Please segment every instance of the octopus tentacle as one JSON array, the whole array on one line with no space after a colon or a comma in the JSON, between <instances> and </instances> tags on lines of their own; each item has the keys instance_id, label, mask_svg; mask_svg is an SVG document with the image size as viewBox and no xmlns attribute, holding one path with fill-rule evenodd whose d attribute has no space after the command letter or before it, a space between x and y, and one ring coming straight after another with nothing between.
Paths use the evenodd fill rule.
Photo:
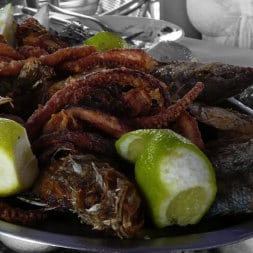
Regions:
<instances>
[{"instance_id":1,"label":"octopus tentacle","mask_svg":"<svg viewBox=\"0 0 253 253\"><path fill-rule=\"evenodd\" d=\"M109 134L114 137L119 137L123 134L127 132L133 130L128 125L124 123L119 119L111 115L104 113L100 111L86 109L79 107L73 107L66 110L64 111L68 114L69 114L75 118L76 118L87 121L92 125L106 133Z\"/></svg>"},{"instance_id":2,"label":"octopus tentacle","mask_svg":"<svg viewBox=\"0 0 253 253\"><path fill-rule=\"evenodd\" d=\"M129 85L135 88L144 88L149 87L154 90L158 89L161 95L162 103L165 107L169 105L169 95L166 84L155 78L153 76L140 71L126 68L122 67L89 74L85 76L83 80L79 80L79 84L75 85L69 101L70 104L76 104L82 99L84 95L82 91L87 92L87 86L93 87L106 87L111 84L117 84L121 86L125 86ZM71 87L66 87L69 88Z\"/></svg>"},{"instance_id":3,"label":"octopus tentacle","mask_svg":"<svg viewBox=\"0 0 253 253\"><path fill-rule=\"evenodd\" d=\"M43 65L47 65L54 66L58 64L67 60L75 60L81 57L86 57L96 51L96 48L93 46L78 46L74 47L68 47L61 49L60 49L53 53L47 55L43 55L39 57L39 59Z\"/></svg>"},{"instance_id":4,"label":"octopus tentacle","mask_svg":"<svg viewBox=\"0 0 253 253\"><path fill-rule=\"evenodd\" d=\"M162 110L157 114L149 116L147 116L139 117L133 120L139 127L144 128L160 128L167 127L169 123L177 119L184 110L190 105L193 100L197 98L197 97L203 89L205 85L201 82L197 82L195 86L182 98L180 99L174 104Z\"/></svg>"},{"instance_id":5,"label":"octopus tentacle","mask_svg":"<svg viewBox=\"0 0 253 253\"><path fill-rule=\"evenodd\" d=\"M72 61L66 62L62 64L62 68L67 71L73 73L89 72L95 68L108 68L125 67L134 69L149 73L153 71L158 64L156 60L155 60L149 55L145 51L138 49L113 49L107 51L101 52L97 52L87 57L78 59L77 61Z\"/></svg>"},{"instance_id":6,"label":"octopus tentacle","mask_svg":"<svg viewBox=\"0 0 253 253\"><path fill-rule=\"evenodd\" d=\"M18 207L14 207L10 204L3 200L0 200L0 219L4 220L5 221L19 224L26 225L37 222L41 220L43 220L48 216L44 209L34 209L30 210L24 209Z\"/></svg>"},{"instance_id":7,"label":"octopus tentacle","mask_svg":"<svg viewBox=\"0 0 253 253\"><path fill-rule=\"evenodd\" d=\"M0 96L0 105L7 104L5 103L10 103L10 105L13 100L12 98L8 97L4 97Z\"/></svg>"},{"instance_id":8,"label":"octopus tentacle","mask_svg":"<svg viewBox=\"0 0 253 253\"><path fill-rule=\"evenodd\" d=\"M20 71L26 62L26 60L10 60L12 61L8 61L0 62L0 76L13 76L18 75Z\"/></svg>"},{"instance_id":9,"label":"octopus tentacle","mask_svg":"<svg viewBox=\"0 0 253 253\"><path fill-rule=\"evenodd\" d=\"M153 87L153 89L157 89L160 91L163 101L164 106L167 106L169 103L169 96L166 85L157 79L150 75L136 70L124 68L119 68L98 72L93 73L86 75L82 80L77 80L71 79L67 85L62 89L58 91L48 100L46 104L35 111L28 120L26 126L30 139L34 139L39 132L41 128L49 119L52 114L57 112L66 105L73 105L78 104L79 101L96 87L107 87L109 84L116 83L122 86L130 85L134 87Z\"/></svg>"},{"instance_id":10,"label":"octopus tentacle","mask_svg":"<svg viewBox=\"0 0 253 253\"><path fill-rule=\"evenodd\" d=\"M0 43L0 55L3 56L11 58L17 60L23 59L23 57L20 53L10 46L8 44L4 43Z\"/></svg>"},{"instance_id":11,"label":"octopus tentacle","mask_svg":"<svg viewBox=\"0 0 253 253\"><path fill-rule=\"evenodd\" d=\"M32 18L28 18L23 23L19 25L17 25L16 32L16 42L18 47L25 45L29 45L39 47L44 49L49 53L55 52L56 51L61 48L67 47L66 43L62 41L56 36L51 33L36 20L37 19Z\"/></svg>"}]
</instances>

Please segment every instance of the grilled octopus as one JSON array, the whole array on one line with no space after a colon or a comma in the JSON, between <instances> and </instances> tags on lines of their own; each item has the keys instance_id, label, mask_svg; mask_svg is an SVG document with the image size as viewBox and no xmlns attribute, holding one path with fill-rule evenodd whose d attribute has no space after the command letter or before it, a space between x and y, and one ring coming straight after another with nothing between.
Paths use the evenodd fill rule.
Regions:
<instances>
[{"instance_id":1,"label":"grilled octopus","mask_svg":"<svg viewBox=\"0 0 253 253\"><path fill-rule=\"evenodd\" d=\"M128 124L130 128L124 127L120 134L124 134L124 129L130 129L133 124L132 129L139 127L148 127L152 126L158 128L166 126L168 122L176 119L180 114L197 96L201 91L203 87L203 83L197 83L195 87L174 105L170 107L166 106L169 101L169 95L166 89L166 85L150 75L135 70L122 68L99 72L95 72L85 76L83 79L79 80L71 79L69 83L62 89L57 92L48 100L46 104L34 112L28 120L26 126L31 140L34 139L39 132L41 127L50 119L51 115L60 111L64 107L71 105L75 106L82 102L85 97L89 97L96 88L101 90L108 89L112 85L127 88L126 86L131 86L136 89L143 89L149 98L150 110L151 115L142 115L139 117L127 118ZM152 103L155 99L158 112L152 115ZM123 94L123 99L127 92L122 91L120 95L120 100ZM134 105L127 104L127 106L132 106ZM116 127L113 124L112 127Z\"/></svg>"}]
</instances>

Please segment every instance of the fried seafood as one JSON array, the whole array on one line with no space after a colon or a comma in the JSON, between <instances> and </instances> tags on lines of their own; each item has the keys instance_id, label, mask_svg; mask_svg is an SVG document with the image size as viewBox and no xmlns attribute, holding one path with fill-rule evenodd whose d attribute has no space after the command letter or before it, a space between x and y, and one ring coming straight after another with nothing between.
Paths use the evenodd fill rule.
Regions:
<instances>
[{"instance_id":1,"label":"fried seafood","mask_svg":"<svg viewBox=\"0 0 253 253\"><path fill-rule=\"evenodd\" d=\"M215 168L218 190L215 201L205 217L205 219L223 218L240 217L253 213L253 193L252 182L253 176L252 172L253 160L253 120L251 116L243 114L233 110L219 107L209 106L195 102L189 106L190 113L194 115L204 126L208 126L208 128L203 128L202 132L205 136L205 152Z\"/></svg>"},{"instance_id":2,"label":"fried seafood","mask_svg":"<svg viewBox=\"0 0 253 253\"><path fill-rule=\"evenodd\" d=\"M230 110L206 106L205 103L215 103L242 90L252 84L253 76L253 69L239 67L217 63L207 64L188 62L173 62L166 64L159 63L142 50L136 49L118 49L101 52L96 52L94 47L86 46L70 47L51 34L34 20L29 19L17 27L17 50L8 48L0 38L0 63L1 89L0 98L1 110L9 104L8 96L15 106L26 112L22 119L28 119L25 124L34 152L39 160L41 174L31 192L49 207L76 213L83 223L90 225L94 229L112 232L123 239L133 237L143 225L143 207L135 185L119 169L127 164L115 165L119 161L114 148L114 141L123 134L132 130L142 128L170 128L188 138L207 154L217 170L218 192L217 199L209 213L209 217L230 213L241 208L235 202L243 204L242 212L251 212L252 196L251 182L252 154L252 119ZM0 218L12 222L24 223L41 219L46 215L43 210L20 211L20 215L15 219L14 215L18 210L8 204L5 200L0 200ZM232 137L227 133L232 131L247 134L246 141L230 142L206 142L206 132L199 128L203 123L215 131L226 132L223 137ZM26 106L16 106L25 100ZM193 103L197 99L205 104ZM245 185L240 178L240 174L245 179ZM246 193L246 202L242 199Z\"/></svg>"},{"instance_id":3,"label":"fried seafood","mask_svg":"<svg viewBox=\"0 0 253 253\"><path fill-rule=\"evenodd\" d=\"M159 91L159 93L155 92L154 98L157 102L156 101L157 106L167 107L169 100L169 95L165 84L161 82L157 79L152 76L139 71L123 68L118 68L120 69L115 69L92 73L87 75L81 80L70 79L69 83L62 89L58 91L49 99L45 105L37 109L31 116L28 120L26 126L29 135L32 141L39 134L41 129L45 123L49 120L52 114L58 112L64 107L68 105L77 105L81 102L84 97L92 93L93 90L97 88L104 89L111 85L118 85L121 87L128 87L148 89L150 90L150 95L151 97L155 90Z\"/></svg>"},{"instance_id":4,"label":"fried seafood","mask_svg":"<svg viewBox=\"0 0 253 253\"><path fill-rule=\"evenodd\" d=\"M239 93L246 88L253 84L253 68L247 67L242 67L231 65L219 63L212 63L206 64L195 62L173 62L160 66L158 66L156 70L152 73L154 76L168 84L171 92L172 93L176 92L180 97L193 86L197 82L203 82L205 85L205 87L198 98L205 103L210 103L214 104L231 96L235 95Z\"/></svg>"},{"instance_id":5,"label":"fried seafood","mask_svg":"<svg viewBox=\"0 0 253 253\"><path fill-rule=\"evenodd\" d=\"M39 103L43 103L45 98L44 95L48 85L48 80L55 76L55 72L51 67L47 66L42 66L40 62L37 58L29 58L21 68L17 77L4 77L0 80L5 84L2 86L6 89L0 89L0 95L11 97L13 106L6 106L2 108L2 112L16 114L24 119L25 119L32 113Z\"/></svg>"},{"instance_id":6,"label":"fried seafood","mask_svg":"<svg viewBox=\"0 0 253 253\"><path fill-rule=\"evenodd\" d=\"M8 58L16 60L20 60L24 58L21 54L9 45L6 43L0 43L0 56L8 57Z\"/></svg>"},{"instance_id":7,"label":"fried seafood","mask_svg":"<svg viewBox=\"0 0 253 253\"><path fill-rule=\"evenodd\" d=\"M63 111L63 112L69 116L67 117L73 120L73 119L77 119L88 122L91 126L104 132L107 134L116 138L119 137L125 133L130 131L132 130L130 126L129 125L118 118L108 114L102 112L97 110L86 109L81 107L72 107ZM50 119L45 126L43 130L43 132L48 131L49 125L52 121ZM61 127L55 127L54 126L55 130L59 130ZM62 111L59 112L62 113ZM62 121L59 122L62 123Z\"/></svg>"},{"instance_id":8,"label":"fried seafood","mask_svg":"<svg viewBox=\"0 0 253 253\"><path fill-rule=\"evenodd\" d=\"M171 125L173 126L171 128L175 130L178 133L185 137L201 149L204 149L205 146L204 141L203 141L201 132L199 128L197 120L193 117L186 111L183 111L175 122L175 126Z\"/></svg>"},{"instance_id":9,"label":"fried seafood","mask_svg":"<svg viewBox=\"0 0 253 253\"><path fill-rule=\"evenodd\" d=\"M199 82L195 84L195 85L184 97L180 99L174 104L166 108L162 109L159 113L155 115L139 117L135 119L134 120L138 127L143 128L161 128L168 127L169 123L170 123L176 120L187 107L194 101L204 88L204 84L200 82Z\"/></svg>"},{"instance_id":10,"label":"fried seafood","mask_svg":"<svg viewBox=\"0 0 253 253\"><path fill-rule=\"evenodd\" d=\"M11 60L9 61L1 61L0 64L0 76L17 76L22 68L26 62L26 60L22 60L14 61L16 60Z\"/></svg>"},{"instance_id":11,"label":"fried seafood","mask_svg":"<svg viewBox=\"0 0 253 253\"><path fill-rule=\"evenodd\" d=\"M221 217L240 217L253 213L253 175L252 171L253 165L253 134L249 135L243 135L234 137L223 137L206 144L206 153L213 164L215 169L218 187L218 190L215 202L207 214L206 219Z\"/></svg>"},{"instance_id":12,"label":"fried seafood","mask_svg":"<svg viewBox=\"0 0 253 253\"><path fill-rule=\"evenodd\" d=\"M192 115L197 118L198 121L218 129L225 131L230 131L235 133L246 134L253 134L253 118L250 116L231 109L228 109L219 107L209 106L202 104L194 102L189 106L189 110Z\"/></svg>"},{"instance_id":13,"label":"fried seafood","mask_svg":"<svg viewBox=\"0 0 253 253\"><path fill-rule=\"evenodd\" d=\"M12 98L8 97L1 97L0 95L0 105L6 104L7 103L11 103L12 102Z\"/></svg>"},{"instance_id":14,"label":"fried seafood","mask_svg":"<svg viewBox=\"0 0 253 253\"><path fill-rule=\"evenodd\" d=\"M115 156L116 152L114 148L114 140L112 139L106 138L96 133L83 132L77 131L72 131L65 129L61 131L60 130L50 133L41 135L41 137L36 140L33 144L33 149L36 154L40 159L41 162L47 162L52 157L60 150L65 150L69 152L69 153L85 152L87 151L102 155L105 155L109 157Z\"/></svg>"},{"instance_id":15,"label":"fried seafood","mask_svg":"<svg viewBox=\"0 0 253 253\"><path fill-rule=\"evenodd\" d=\"M25 225L30 225L42 220L45 220L48 216L46 211L42 209L26 209L14 206L6 200L1 199L0 202L0 219L1 219L8 222Z\"/></svg>"},{"instance_id":16,"label":"fried seafood","mask_svg":"<svg viewBox=\"0 0 253 253\"><path fill-rule=\"evenodd\" d=\"M95 52L96 51L95 47L91 46L78 46L74 47L68 47L61 49L60 49L55 52L48 55L42 55L39 59L43 65L55 66L56 65L65 61L71 60L75 60L82 57L85 57Z\"/></svg>"},{"instance_id":17,"label":"fried seafood","mask_svg":"<svg viewBox=\"0 0 253 253\"><path fill-rule=\"evenodd\" d=\"M65 61L69 60L78 59L76 58L87 56L92 53L95 52L95 48L92 46L79 46L75 47L71 47L73 48L68 47L61 49L60 49L55 52L49 54L43 53L38 57L35 58L40 61L42 65L51 66L56 66L56 65ZM23 66L28 62L30 58L23 60L16 60L0 62L0 76L18 75ZM33 48L33 52L25 52L25 54L36 54L34 51L39 49L38 53L39 55L42 49L38 48Z\"/></svg>"},{"instance_id":18,"label":"fried seafood","mask_svg":"<svg viewBox=\"0 0 253 253\"><path fill-rule=\"evenodd\" d=\"M158 64L158 62L149 55L142 50L138 49L114 49L102 52L97 52L87 57L81 58L76 61L70 61L62 64L62 68L67 71L71 73L76 73L91 72L91 70L105 68L114 68L123 67L130 68L138 70L149 73L153 71Z\"/></svg>"},{"instance_id":19,"label":"fried seafood","mask_svg":"<svg viewBox=\"0 0 253 253\"><path fill-rule=\"evenodd\" d=\"M26 45L43 48L46 52L51 53L52 53L62 48L67 47L67 44L62 41L56 36L55 36L42 26L39 23L36 19L32 18L27 18L22 24L18 25L17 24L16 33L16 43L18 47L20 47Z\"/></svg>"},{"instance_id":20,"label":"fried seafood","mask_svg":"<svg viewBox=\"0 0 253 253\"><path fill-rule=\"evenodd\" d=\"M110 231L122 238L129 238L135 235L143 224L143 218L141 206L141 201L135 186L121 173L115 169L108 163L99 160L95 157L91 155L70 155L61 159L53 161L47 168L44 168L35 186L33 191L39 198L50 206L58 206L76 213L82 222L92 226L92 229Z\"/></svg>"}]
</instances>

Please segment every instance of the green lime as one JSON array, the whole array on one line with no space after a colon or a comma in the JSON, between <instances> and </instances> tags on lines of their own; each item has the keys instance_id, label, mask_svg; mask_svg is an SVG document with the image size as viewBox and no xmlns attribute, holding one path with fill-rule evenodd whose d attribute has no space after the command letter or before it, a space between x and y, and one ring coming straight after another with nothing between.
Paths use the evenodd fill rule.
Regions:
<instances>
[{"instance_id":1,"label":"green lime","mask_svg":"<svg viewBox=\"0 0 253 253\"><path fill-rule=\"evenodd\" d=\"M132 131L126 134L116 141L116 148L119 154L124 158L135 163L135 175L136 181L146 201L149 211L152 220L157 227L163 227L171 225L177 225L184 226L190 224L195 224L201 219L215 199L217 188L214 170L212 165L204 153L188 140L172 131L168 129L148 129Z\"/></svg>"},{"instance_id":2,"label":"green lime","mask_svg":"<svg viewBox=\"0 0 253 253\"><path fill-rule=\"evenodd\" d=\"M2 34L8 43L8 44L13 46L14 44L15 35L13 10L13 8L12 4L9 3L2 8L0 10L0 34Z\"/></svg>"},{"instance_id":3,"label":"green lime","mask_svg":"<svg viewBox=\"0 0 253 253\"><path fill-rule=\"evenodd\" d=\"M0 181L0 197L12 195L20 192L30 187L34 182L38 174L37 158L33 154L31 148L27 135L25 128L16 122L5 118L0 118Z\"/></svg>"},{"instance_id":4,"label":"green lime","mask_svg":"<svg viewBox=\"0 0 253 253\"><path fill-rule=\"evenodd\" d=\"M118 34L106 31L101 31L103 32L99 32L93 36L87 39L83 44L86 45L91 45L95 46L98 51L105 51L110 49L119 48L128 48L128 45L126 41L120 36Z\"/></svg>"}]
</instances>

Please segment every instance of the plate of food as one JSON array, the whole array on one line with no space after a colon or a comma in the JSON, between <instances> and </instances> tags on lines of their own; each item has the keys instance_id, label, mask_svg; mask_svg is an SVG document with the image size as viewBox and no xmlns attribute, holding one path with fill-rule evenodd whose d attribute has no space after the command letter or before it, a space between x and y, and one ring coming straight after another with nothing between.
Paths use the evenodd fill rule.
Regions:
<instances>
[{"instance_id":1,"label":"plate of food","mask_svg":"<svg viewBox=\"0 0 253 253\"><path fill-rule=\"evenodd\" d=\"M1 37L0 65L1 87L0 108L1 112L0 127L2 171L0 187L0 237L3 243L16 250L48 251L57 247L96 252L166 252L170 250L196 250L213 248L247 239L253 236L252 205L252 153L253 116L244 112L244 108L230 103L227 99L238 94L252 85L253 69L220 63L201 63L193 60L188 51L184 60L161 62L151 56L146 49L127 47L102 50L88 42L73 46L59 36L59 29L56 34L45 28L34 17L27 17L12 30L15 37L15 44L8 44L5 37ZM132 18L124 17L124 24L132 24ZM113 28L113 17L104 17ZM154 45L157 41L152 39L148 42Z\"/></svg>"}]
</instances>

